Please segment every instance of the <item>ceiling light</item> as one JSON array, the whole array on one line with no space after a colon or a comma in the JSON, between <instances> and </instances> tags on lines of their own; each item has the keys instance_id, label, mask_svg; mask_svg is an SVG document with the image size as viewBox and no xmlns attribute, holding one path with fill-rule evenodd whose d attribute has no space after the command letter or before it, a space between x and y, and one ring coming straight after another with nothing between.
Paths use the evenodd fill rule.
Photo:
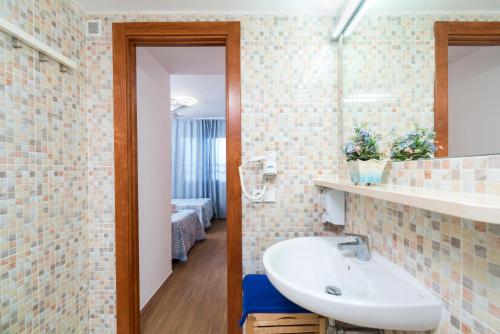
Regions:
<instances>
[{"instance_id":1,"label":"ceiling light","mask_svg":"<svg viewBox=\"0 0 500 334\"><path fill-rule=\"evenodd\" d=\"M182 107L190 107L194 105L198 102L196 98L189 96L180 96L171 99L171 103L170 110L172 111Z\"/></svg>"}]
</instances>

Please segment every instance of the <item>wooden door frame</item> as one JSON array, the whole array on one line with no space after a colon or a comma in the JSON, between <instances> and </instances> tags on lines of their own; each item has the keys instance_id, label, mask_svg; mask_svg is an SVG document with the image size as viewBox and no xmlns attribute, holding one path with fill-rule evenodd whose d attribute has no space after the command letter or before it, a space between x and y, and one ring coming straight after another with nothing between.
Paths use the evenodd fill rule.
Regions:
<instances>
[{"instance_id":1,"label":"wooden door frame","mask_svg":"<svg viewBox=\"0 0 500 334\"><path fill-rule=\"evenodd\" d=\"M500 22L470 22L448 21L438 21L434 23L435 43L435 85L434 108L434 129L436 132L436 139L439 145L444 147L436 152L436 157L448 157L448 46L471 46L473 45L482 46L500 45Z\"/></svg>"},{"instance_id":2,"label":"wooden door frame","mask_svg":"<svg viewBox=\"0 0 500 334\"><path fill-rule=\"evenodd\" d=\"M241 313L242 250L241 231L242 209L238 167L241 161L240 48L240 22L154 22L140 23L113 23L113 76L114 98L114 144L115 166L115 227L116 267L116 291L117 333L122 334L137 334L140 330L138 220L137 140L136 93L136 46L226 46L226 83L227 159L227 200L228 204L227 219L227 264L228 332L234 334L242 332L237 324Z\"/></svg>"}]
</instances>

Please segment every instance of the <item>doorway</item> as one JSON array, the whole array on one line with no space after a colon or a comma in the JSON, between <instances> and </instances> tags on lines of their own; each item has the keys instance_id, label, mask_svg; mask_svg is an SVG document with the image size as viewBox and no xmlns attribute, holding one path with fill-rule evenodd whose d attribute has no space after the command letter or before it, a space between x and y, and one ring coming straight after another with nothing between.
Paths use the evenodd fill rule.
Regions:
<instances>
[{"instance_id":1,"label":"doorway","mask_svg":"<svg viewBox=\"0 0 500 334\"><path fill-rule=\"evenodd\" d=\"M225 46L156 46L152 47L137 47L137 90L139 225L139 250L141 319L140 324L142 334L170 333L227 333L226 234L226 151Z\"/></svg>"},{"instance_id":2,"label":"doorway","mask_svg":"<svg viewBox=\"0 0 500 334\"><path fill-rule=\"evenodd\" d=\"M115 203L117 311L117 333L139 333L140 327L138 201L137 108L136 67L136 47L141 46L226 46L226 132L227 204L227 287L227 317L229 333L239 333L238 320L241 314L241 289L242 267L241 230L241 192L237 169L241 159L240 73L240 22L184 22L180 23L113 23L114 125L115 153Z\"/></svg>"}]
</instances>

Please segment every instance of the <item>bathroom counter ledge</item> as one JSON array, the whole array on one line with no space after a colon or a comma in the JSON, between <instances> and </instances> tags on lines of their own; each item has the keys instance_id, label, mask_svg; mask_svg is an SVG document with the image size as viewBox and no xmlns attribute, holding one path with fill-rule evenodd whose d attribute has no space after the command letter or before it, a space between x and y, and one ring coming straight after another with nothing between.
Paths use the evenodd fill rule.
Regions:
<instances>
[{"instance_id":1,"label":"bathroom counter ledge","mask_svg":"<svg viewBox=\"0 0 500 334\"><path fill-rule=\"evenodd\" d=\"M340 181L316 180L315 185L320 187L333 189L392 202L450 215L487 223L500 224L500 196L456 192L404 186L390 185L362 186L358 185L354 185L349 181L338 180Z\"/></svg>"}]
</instances>

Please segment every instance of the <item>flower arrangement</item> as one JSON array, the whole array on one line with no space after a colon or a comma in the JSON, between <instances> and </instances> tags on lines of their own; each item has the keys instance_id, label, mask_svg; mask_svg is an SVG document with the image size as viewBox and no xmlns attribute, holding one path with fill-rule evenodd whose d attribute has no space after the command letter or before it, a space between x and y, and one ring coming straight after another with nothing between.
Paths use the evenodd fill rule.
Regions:
<instances>
[{"instance_id":1,"label":"flower arrangement","mask_svg":"<svg viewBox=\"0 0 500 334\"><path fill-rule=\"evenodd\" d=\"M431 158L437 149L435 143L435 132L415 125L413 130L405 135L396 138L391 145L390 158L397 161L412 160L427 159Z\"/></svg>"},{"instance_id":2,"label":"flower arrangement","mask_svg":"<svg viewBox=\"0 0 500 334\"><path fill-rule=\"evenodd\" d=\"M386 162L383 160L384 156L379 149L379 143L381 136L370 128L366 127L355 127L353 137L345 144L344 151L347 158L351 181L355 184L367 185L378 184L382 183L382 176Z\"/></svg>"},{"instance_id":3,"label":"flower arrangement","mask_svg":"<svg viewBox=\"0 0 500 334\"><path fill-rule=\"evenodd\" d=\"M379 149L379 142L381 138L380 134L379 134L372 129L368 127L360 127L356 126L358 127L354 127L354 133L350 140L345 144L344 151L348 161L354 161L359 160L363 161L372 160L379 160L383 159L383 155Z\"/></svg>"}]
</instances>

